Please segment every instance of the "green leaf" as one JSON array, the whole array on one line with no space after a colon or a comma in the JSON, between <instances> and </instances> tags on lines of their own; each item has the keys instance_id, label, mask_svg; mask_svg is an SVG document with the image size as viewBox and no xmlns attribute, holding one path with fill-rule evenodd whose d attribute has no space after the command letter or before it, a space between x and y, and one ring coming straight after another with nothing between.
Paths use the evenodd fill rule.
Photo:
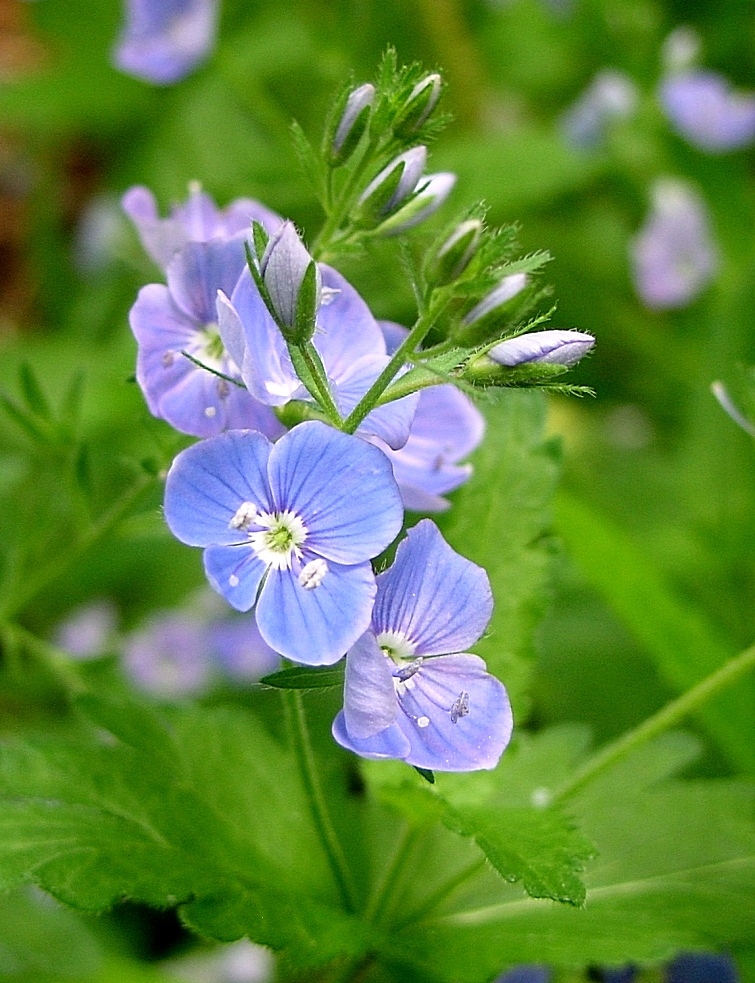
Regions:
<instances>
[{"instance_id":1,"label":"green leaf","mask_svg":"<svg viewBox=\"0 0 755 983\"><path fill-rule=\"evenodd\" d=\"M646 648L665 679L676 692L683 692L724 664L733 653L704 614L677 597L648 554L614 523L582 502L562 491L557 500L558 528L565 540L570 553L583 573ZM700 716L710 732L736 765L752 773L755 769L755 746L744 737L750 732L755 682L749 677L718 697L701 711Z\"/></svg>"},{"instance_id":2,"label":"green leaf","mask_svg":"<svg viewBox=\"0 0 755 983\"><path fill-rule=\"evenodd\" d=\"M583 872L586 861L594 857L594 848L569 820L556 808L539 809L534 807L507 809L478 808L449 811L445 821L448 827L464 836L472 837L501 876L508 881L521 881L528 895L534 898L547 898L577 906L585 904L585 886L579 875Z\"/></svg>"},{"instance_id":3,"label":"green leaf","mask_svg":"<svg viewBox=\"0 0 755 983\"><path fill-rule=\"evenodd\" d=\"M344 666L318 668L302 666L292 666L268 675L259 680L261 684L280 689L315 689L339 686L343 686L344 674Z\"/></svg>"},{"instance_id":4,"label":"green leaf","mask_svg":"<svg viewBox=\"0 0 755 983\"><path fill-rule=\"evenodd\" d=\"M19 379L23 395L30 410L44 420L49 422L52 418L50 406L32 368L24 360L19 367Z\"/></svg>"},{"instance_id":5,"label":"green leaf","mask_svg":"<svg viewBox=\"0 0 755 983\"><path fill-rule=\"evenodd\" d=\"M200 933L226 940L247 934L260 943L287 950L295 965L314 965L342 954L359 955L368 942L369 929L340 908L340 896L314 825L294 755L270 737L256 718L238 711L196 709L173 713L169 719L135 705L106 703L89 697L81 705L97 724L68 738L7 741L0 757L0 889L31 880L71 906L99 911L124 896L160 907L185 905L185 917Z\"/></svg>"},{"instance_id":6,"label":"green leaf","mask_svg":"<svg viewBox=\"0 0 755 983\"><path fill-rule=\"evenodd\" d=\"M321 203L325 204L327 195L326 186L325 170L322 161L307 138L298 122L294 121L291 125L291 134L298 160L305 175L316 196Z\"/></svg>"},{"instance_id":7,"label":"green leaf","mask_svg":"<svg viewBox=\"0 0 755 983\"><path fill-rule=\"evenodd\" d=\"M544 438L545 402L541 394L525 391L512 391L504 393L497 404L484 407L488 427L485 441L472 458L475 476L454 495L453 509L439 521L445 536L456 551L484 567L490 578L496 605L488 633L473 648L488 662L488 668L505 682L518 718L526 708L528 685L533 665L532 634L545 610L552 552L550 505L559 471L557 444Z\"/></svg>"},{"instance_id":8,"label":"green leaf","mask_svg":"<svg viewBox=\"0 0 755 983\"><path fill-rule=\"evenodd\" d=\"M536 961L565 968L664 960L682 948L720 949L751 941L755 904L751 888L755 865L755 837L752 823L753 785L725 779L686 781L668 780L667 775L690 761L696 743L684 735L672 734L639 750L577 794L568 804L582 832L596 845L597 857L586 868L586 907L555 905L529 898L516 885L506 885L489 871L470 869L475 878L457 879L455 887L423 911L418 921L410 917L390 933L393 958L434 980L458 983L481 983L493 977L503 966ZM523 820L527 810L519 807L562 783L579 759L585 736L578 729L558 728L522 742L487 776L443 776L441 790L458 808L474 778L482 777L487 808L508 799ZM412 871L417 883L429 877L438 857L431 857Z\"/></svg>"}]
</instances>

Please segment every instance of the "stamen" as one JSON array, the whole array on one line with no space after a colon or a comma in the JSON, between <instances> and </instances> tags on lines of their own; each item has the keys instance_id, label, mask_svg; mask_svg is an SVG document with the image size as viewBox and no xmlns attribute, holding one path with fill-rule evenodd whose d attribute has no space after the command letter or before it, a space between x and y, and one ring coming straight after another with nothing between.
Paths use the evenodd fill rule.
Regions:
<instances>
[{"instance_id":1,"label":"stamen","mask_svg":"<svg viewBox=\"0 0 755 983\"><path fill-rule=\"evenodd\" d=\"M321 558L316 558L305 565L300 572L298 578L298 583L306 590L311 590L319 587L328 571L327 562Z\"/></svg>"},{"instance_id":2,"label":"stamen","mask_svg":"<svg viewBox=\"0 0 755 983\"><path fill-rule=\"evenodd\" d=\"M245 501L240 506L232 518L229 523L229 528L239 529L246 531L251 525L255 524L259 513L253 502Z\"/></svg>"},{"instance_id":3,"label":"stamen","mask_svg":"<svg viewBox=\"0 0 755 983\"><path fill-rule=\"evenodd\" d=\"M469 695L466 691L462 691L452 705L450 709L451 722L456 724L459 719L469 714L470 710L469 705Z\"/></svg>"}]
</instances>

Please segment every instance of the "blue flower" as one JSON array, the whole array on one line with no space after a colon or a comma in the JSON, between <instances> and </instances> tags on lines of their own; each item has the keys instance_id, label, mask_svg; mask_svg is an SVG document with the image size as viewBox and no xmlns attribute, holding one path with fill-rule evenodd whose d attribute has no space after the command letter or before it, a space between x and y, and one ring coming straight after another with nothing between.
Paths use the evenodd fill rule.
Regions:
<instances>
[{"instance_id":1,"label":"blue flower","mask_svg":"<svg viewBox=\"0 0 755 983\"><path fill-rule=\"evenodd\" d=\"M259 432L234 430L199 443L177 455L166 480L165 517L173 533L186 544L204 547L205 571L212 586L236 609L244 612L255 606L257 624L264 641L284 657L309 665L332 664L340 658L368 626L376 587L370 561L398 534L404 511L386 456L365 442L312 420L298 426L273 445Z\"/></svg>"},{"instance_id":2,"label":"blue flower","mask_svg":"<svg viewBox=\"0 0 755 983\"><path fill-rule=\"evenodd\" d=\"M566 111L561 120L561 129L568 143L584 150L594 149L602 143L609 128L614 122L630 117L635 110L638 100L637 88L633 81L624 73L611 69L605 69L597 74L589 86Z\"/></svg>"},{"instance_id":3,"label":"blue flower","mask_svg":"<svg viewBox=\"0 0 755 983\"><path fill-rule=\"evenodd\" d=\"M320 265L323 298L317 313L315 331L312 341L321 358L329 380L336 405L343 417L348 415L387 363L386 345L379 325L358 293L337 271L325 265ZM311 396L302 385L294 370L284 338L268 311L249 272L245 270L241 275L230 298L219 294L217 307L219 328L225 347L240 369L242 378L254 398L273 407L293 400L311 401ZM359 430L360 434L376 434L392 448L401 447L407 439L419 396L414 394L375 409L364 420Z\"/></svg>"},{"instance_id":4,"label":"blue flower","mask_svg":"<svg viewBox=\"0 0 755 983\"><path fill-rule=\"evenodd\" d=\"M181 352L187 352L204 365L240 382L238 369L225 351L216 321L216 296L219 289L231 290L245 264L242 240L238 237L229 240L214 239L209 242L189 242L173 259L168 268L167 285L151 284L142 288L129 316L130 324L139 345L136 376L152 414L167 421L181 432L207 438L230 428L256 428L274 438L284 431L271 410L253 398L243 386L231 383L198 366Z\"/></svg>"},{"instance_id":5,"label":"blue flower","mask_svg":"<svg viewBox=\"0 0 755 983\"><path fill-rule=\"evenodd\" d=\"M718 73L696 69L689 69L671 75L662 82L660 93L662 106L677 132L695 146L710 153L719 153L745 146L755 141L755 93L735 92L726 78Z\"/></svg>"},{"instance_id":6,"label":"blue flower","mask_svg":"<svg viewBox=\"0 0 755 983\"><path fill-rule=\"evenodd\" d=\"M399 546L393 566L378 577L378 590L369 631L365 632L347 654L344 705L333 724L333 736L343 746L367 758L399 758L416 767L449 771L463 771L494 768L512 733L512 714L504 686L488 672L482 659L462 651L480 637L492 614L492 597L486 571L453 552L430 520L422 520Z\"/></svg>"},{"instance_id":7,"label":"blue flower","mask_svg":"<svg viewBox=\"0 0 755 983\"><path fill-rule=\"evenodd\" d=\"M114 63L121 71L146 81L161 85L177 82L196 68L210 53L215 43L218 13L218 0L126 0L126 23L114 51Z\"/></svg>"},{"instance_id":8,"label":"blue flower","mask_svg":"<svg viewBox=\"0 0 755 983\"><path fill-rule=\"evenodd\" d=\"M635 287L642 301L650 308L661 309L683 307L696 298L710 282L718 267L718 253L712 238L707 210L701 197L685 184L671 179L656 182L653 194L653 208L645 223L631 244L630 251Z\"/></svg>"},{"instance_id":9,"label":"blue flower","mask_svg":"<svg viewBox=\"0 0 755 983\"><path fill-rule=\"evenodd\" d=\"M190 182L187 201L173 207L168 217L160 218L154 194L144 186L133 186L123 196L121 202L122 209L134 225L144 249L159 267L165 270L175 254L189 242L205 242L217 238L227 239L249 230L253 220L259 221L270 235L280 227L282 219L257 201L245 198L235 199L224 209L219 209L213 200L203 192L198 182Z\"/></svg>"}]
</instances>

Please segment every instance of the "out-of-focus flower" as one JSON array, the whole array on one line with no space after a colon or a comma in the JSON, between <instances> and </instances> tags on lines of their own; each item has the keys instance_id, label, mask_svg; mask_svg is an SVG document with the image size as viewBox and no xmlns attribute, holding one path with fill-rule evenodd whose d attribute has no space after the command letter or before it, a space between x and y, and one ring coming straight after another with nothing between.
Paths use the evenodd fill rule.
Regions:
<instances>
[{"instance_id":1,"label":"out-of-focus flower","mask_svg":"<svg viewBox=\"0 0 755 983\"><path fill-rule=\"evenodd\" d=\"M269 950L244 939L235 943L220 947L210 952L192 954L161 963L161 968L171 977L182 983L269 983L274 977L274 960Z\"/></svg>"},{"instance_id":2,"label":"out-of-focus flower","mask_svg":"<svg viewBox=\"0 0 755 983\"><path fill-rule=\"evenodd\" d=\"M548 967L536 965L522 965L514 968L506 972L496 979L495 983L550 983L553 973Z\"/></svg>"},{"instance_id":3,"label":"out-of-focus flower","mask_svg":"<svg viewBox=\"0 0 755 983\"><path fill-rule=\"evenodd\" d=\"M628 118L634 113L638 99L637 86L626 74L612 69L605 69L597 74L588 87L566 111L561 119L561 129L568 143L579 148L589 149L597 147L604 138L608 127L614 122Z\"/></svg>"},{"instance_id":4,"label":"out-of-focus flower","mask_svg":"<svg viewBox=\"0 0 755 983\"><path fill-rule=\"evenodd\" d=\"M182 612L169 611L156 614L145 623L143 627L129 636L124 643L123 652L125 670L137 687L159 697L168 698L179 697L198 693L208 685L211 677L211 663L208 656L204 621Z\"/></svg>"},{"instance_id":5,"label":"out-of-focus flower","mask_svg":"<svg viewBox=\"0 0 755 983\"><path fill-rule=\"evenodd\" d=\"M167 272L167 284L150 284L142 288L129 315L130 325L138 343L136 376L152 414L167 421L181 432L201 437L209 437L231 427L258 429L274 438L283 431L270 408L255 400L241 383L238 368L225 350L217 325L216 300L219 289L231 292L245 264L242 239L238 236L234 239L214 239L207 242L190 242L172 259ZM206 370L190 360L184 352L214 371L239 381L237 385Z\"/></svg>"},{"instance_id":6,"label":"out-of-focus flower","mask_svg":"<svg viewBox=\"0 0 755 983\"><path fill-rule=\"evenodd\" d=\"M528 363L559 365L570 367L574 365L592 349L595 343L594 337L590 334L573 330L552 330L527 333L505 340L490 350L488 354L496 363L509 367L513 367Z\"/></svg>"},{"instance_id":7,"label":"out-of-focus flower","mask_svg":"<svg viewBox=\"0 0 755 983\"><path fill-rule=\"evenodd\" d=\"M108 268L114 261L125 238L125 224L117 199L109 195L98 195L88 202L82 213L77 226L73 246L73 257L77 267L83 274L96 275Z\"/></svg>"},{"instance_id":8,"label":"out-of-focus flower","mask_svg":"<svg viewBox=\"0 0 755 983\"><path fill-rule=\"evenodd\" d=\"M118 615L114 603L105 599L100 599L79 607L65 620L58 626L55 636L55 644L77 658L86 660L100 657L108 651L115 639L117 629Z\"/></svg>"},{"instance_id":9,"label":"out-of-focus flower","mask_svg":"<svg viewBox=\"0 0 755 983\"><path fill-rule=\"evenodd\" d=\"M268 645L285 657L307 665L334 664L368 626L376 586L370 560L388 546L401 527L403 515L400 496L385 455L367 443L315 421L301 423L273 445L260 432L232 430L194 445L178 454L166 478L165 517L172 532L186 544L203 547L205 570L212 587L240 612L255 608L257 626Z\"/></svg>"},{"instance_id":10,"label":"out-of-focus flower","mask_svg":"<svg viewBox=\"0 0 755 983\"><path fill-rule=\"evenodd\" d=\"M678 133L693 145L709 153L720 153L746 146L755 141L755 92L736 92L725 77L715 72L698 69L690 69L669 75L661 84L660 99L667 116Z\"/></svg>"},{"instance_id":11,"label":"out-of-focus flower","mask_svg":"<svg viewBox=\"0 0 755 983\"><path fill-rule=\"evenodd\" d=\"M398 758L418 768L463 771L494 768L510 738L513 724L508 697L502 683L486 671L483 660L462 650L481 636L492 614L492 597L486 571L452 551L431 520L422 520L399 546L392 566L377 578L378 588L370 627L347 652L343 709L336 717L331 730L338 743L364 757L373 759Z\"/></svg>"},{"instance_id":12,"label":"out-of-focus flower","mask_svg":"<svg viewBox=\"0 0 755 983\"><path fill-rule=\"evenodd\" d=\"M189 242L205 242L215 238L229 239L242 232L249 232L253 220L261 223L269 234L273 234L283 222L280 217L256 201L244 198L234 200L224 209L219 209L210 196L202 192L199 182L191 182L187 201L173 207L168 217L160 218L155 197L150 190L142 186L134 186L124 194L121 203L123 210L134 225L146 252L161 269L165 270L175 254Z\"/></svg>"},{"instance_id":13,"label":"out-of-focus flower","mask_svg":"<svg viewBox=\"0 0 755 983\"><path fill-rule=\"evenodd\" d=\"M718 255L712 236L706 207L702 198L684 183L670 179L658 181L653 190L653 205L646 222L630 245L630 257L635 287L642 301L650 308L658 309L682 307L688 304L700 294L712 279L718 268Z\"/></svg>"},{"instance_id":14,"label":"out-of-focus flower","mask_svg":"<svg viewBox=\"0 0 755 983\"><path fill-rule=\"evenodd\" d=\"M669 963L667 969L667 983L739 983L739 975L731 958L726 955L707 953L682 953Z\"/></svg>"},{"instance_id":15,"label":"out-of-focus flower","mask_svg":"<svg viewBox=\"0 0 755 983\"><path fill-rule=\"evenodd\" d=\"M126 0L126 22L113 53L114 65L125 73L158 85L167 85L181 80L209 56L215 44L217 29L219 0Z\"/></svg>"},{"instance_id":16,"label":"out-of-focus flower","mask_svg":"<svg viewBox=\"0 0 755 983\"><path fill-rule=\"evenodd\" d=\"M278 669L281 662L280 656L264 641L254 619L248 615L242 616L233 615L217 619L207 625L208 649L214 663L225 676L236 682L254 682Z\"/></svg>"}]
</instances>

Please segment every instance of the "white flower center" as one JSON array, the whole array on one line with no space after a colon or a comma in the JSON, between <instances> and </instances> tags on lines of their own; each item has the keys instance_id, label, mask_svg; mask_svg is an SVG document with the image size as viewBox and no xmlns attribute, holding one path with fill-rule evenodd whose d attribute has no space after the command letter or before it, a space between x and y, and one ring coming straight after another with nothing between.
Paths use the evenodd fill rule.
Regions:
<instances>
[{"instance_id":1,"label":"white flower center","mask_svg":"<svg viewBox=\"0 0 755 983\"><path fill-rule=\"evenodd\" d=\"M278 570L290 569L293 557L301 557L301 546L307 537L307 529L299 516L289 510L276 513L258 512L250 524L246 527L250 543L260 560L266 565ZM251 526L263 527L257 531L249 531Z\"/></svg>"},{"instance_id":2,"label":"white flower center","mask_svg":"<svg viewBox=\"0 0 755 983\"><path fill-rule=\"evenodd\" d=\"M328 566L326 561L322 558L316 558L305 565L300 572L298 576L298 582L300 586L307 590L311 590L319 587L328 571Z\"/></svg>"},{"instance_id":3,"label":"white flower center","mask_svg":"<svg viewBox=\"0 0 755 983\"><path fill-rule=\"evenodd\" d=\"M396 664L400 666L405 662L411 662L414 658L416 650L416 645L410 641L403 633L395 631L387 631L379 633L376 639L379 646Z\"/></svg>"}]
</instances>

